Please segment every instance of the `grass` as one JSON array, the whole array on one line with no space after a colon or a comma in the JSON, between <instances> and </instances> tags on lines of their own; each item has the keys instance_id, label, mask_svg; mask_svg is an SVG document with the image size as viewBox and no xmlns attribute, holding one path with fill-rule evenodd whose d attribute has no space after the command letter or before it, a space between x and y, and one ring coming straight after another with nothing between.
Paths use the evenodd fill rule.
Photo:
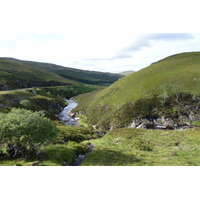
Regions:
<instances>
[{"instance_id":1,"label":"grass","mask_svg":"<svg viewBox=\"0 0 200 200\"><path fill-rule=\"evenodd\" d=\"M123 75L107 73L82 70L64 67L58 65L46 63L33 62L29 61L25 61L9 58L0 58L0 90L4 90L22 88L49 86L73 85L87 84L98 85L109 85L119 79Z\"/></svg>"},{"instance_id":2,"label":"grass","mask_svg":"<svg viewBox=\"0 0 200 200\"><path fill-rule=\"evenodd\" d=\"M0 112L9 112L10 109L14 107L20 107L32 110L34 111L45 110L47 114L47 117L51 117L60 112L62 108L66 105L66 103L63 99L63 98L67 98L69 99L74 96L85 93L93 91L97 89L96 86L89 86L83 85L79 84L81 85L61 86L45 87L35 88L31 88L18 90L8 91L0 91Z\"/></svg>"},{"instance_id":3,"label":"grass","mask_svg":"<svg viewBox=\"0 0 200 200\"><path fill-rule=\"evenodd\" d=\"M125 128L127 129L119 129L112 131L108 132L105 136L99 139L91 140L89 141L96 146L92 153L86 154L86 158L81 165L84 166L200 166L200 129L176 130L172 131L137 129Z\"/></svg>"},{"instance_id":4,"label":"grass","mask_svg":"<svg viewBox=\"0 0 200 200\"><path fill-rule=\"evenodd\" d=\"M88 138L84 141L80 143L73 141L69 141L65 144L61 144L57 143L42 147L43 155L41 159L27 160L23 159L7 160L0 160L0 166L11 166L16 165L31 166L35 163L39 162L39 166L53 166L70 165L77 157L77 156L86 152L86 144L91 143L96 146L91 153L86 154L86 157L81 166L200 166L200 128L181 130L153 130L141 129L123 128L108 132L104 137L94 139ZM65 133L70 132L73 134L81 135L87 134L87 130L82 130L83 128L68 126L63 126L59 128L65 131Z\"/></svg>"},{"instance_id":5,"label":"grass","mask_svg":"<svg viewBox=\"0 0 200 200\"><path fill-rule=\"evenodd\" d=\"M39 164L39 166L61 166L65 164L65 165L69 165L76 159L78 155L85 151L85 150L84 146L76 143L77 142L71 142L71 141L67 143L69 144L61 144L49 145L42 148L43 153L43 157L42 159L38 159L28 160L22 158L18 159L11 159L13 160L8 159L0 160L0 166L12 166L16 165L21 166L32 166L33 164L38 162Z\"/></svg>"},{"instance_id":6,"label":"grass","mask_svg":"<svg viewBox=\"0 0 200 200\"><path fill-rule=\"evenodd\" d=\"M174 94L180 92L186 93L199 96L200 94L199 87L200 89L200 52L193 52L191 53L185 53L174 55L159 61L139 71L122 78L117 81L113 84L99 92L94 93L93 95L89 94L88 95L80 96L77 99L79 104L77 109L85 113L89 119L90 123L97 124L102 124L106 121L111 121L108 123L112 123L113 116L114 112L115 112L128 102L134 102L142 98L150 98L154 95L161 96ZM87 106L85 106L87 98L88 100Z\"/></svg>"}]
</instances>

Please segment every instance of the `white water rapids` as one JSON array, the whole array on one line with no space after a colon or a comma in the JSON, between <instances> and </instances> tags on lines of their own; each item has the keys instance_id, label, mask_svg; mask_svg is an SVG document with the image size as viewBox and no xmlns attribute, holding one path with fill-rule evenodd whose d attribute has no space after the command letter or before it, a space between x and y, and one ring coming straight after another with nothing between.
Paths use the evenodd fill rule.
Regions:
<instances>
[{"instance_id":1,"label":"white water rapids","mask_svg":"<svg viewBox=\"0 0 200 200\"><path fill-rule=\"evenodd\" d=\"M64 99L68 102L68 106L65 107L62 112L59 113L60 120L63 124L67 125L71 125L78 126L78 119L70 115L70 111L75 108L76 108L78 104L73 100L71 98L70 100Z\"/></svg>"}]
</instances>

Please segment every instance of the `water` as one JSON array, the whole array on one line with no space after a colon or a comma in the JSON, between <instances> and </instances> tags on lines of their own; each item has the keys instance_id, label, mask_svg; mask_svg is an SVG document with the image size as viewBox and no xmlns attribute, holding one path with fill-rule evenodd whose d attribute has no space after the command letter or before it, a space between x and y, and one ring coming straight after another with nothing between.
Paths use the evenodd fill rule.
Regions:
<instances>
[{"instance_id":1,"label":"water","mask_svg":"<svg viewBox=\"0 0 200 200\"><path fill-rule=\"evenodd\" d=\"M75 117L71 116L70 111L75 108L76 108L78 104L73 100L71 98L70 100L64 99L68 102L68 106L65 107L62 112L59 113L60 120L63 124L67 125L71 125L78 126L78 121Z\"/></svg>"},{"instance_id":2,"label":"water","mask_svg":"<svg viewBox=\"0 0 200 200\"><path fill-rule=\"evenodd\" d=\"M73 116L72 115L71 110L77 107L78 104L73 100L71 98L70 100L64 99L68 102L68 106L65 107L62 112L59 113L60 119L60 120L63 124L68 125L78 126L78 119ZM92 152L92 150L93 150L95 146L93 144L89 143L87 145L87 152L83 153L85 154L79 155L78 156L69 166L78 166L82 163L85 158L85 155L88 153Z\"/></svg>"}]
</instances>

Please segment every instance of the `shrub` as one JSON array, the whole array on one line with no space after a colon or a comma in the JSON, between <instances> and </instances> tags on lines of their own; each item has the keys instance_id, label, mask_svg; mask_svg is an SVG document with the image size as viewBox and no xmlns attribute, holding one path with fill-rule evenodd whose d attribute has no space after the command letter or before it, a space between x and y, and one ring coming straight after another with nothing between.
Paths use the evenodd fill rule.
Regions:
<instances>
[{"instance_id":1,"label":"shrub","mask_svg":"<svg viewBox=\"0 0 200 200\"><path fill-rule=\"evenodd\" d=\"M58 126L59 130L58 141L57 141L58 143L62 142L63 143L67 143L69 141L81 142L85 140L88 140L94 138L94 135L91 129L87 128L72 126Z\"/></svg>"},{"instance_id":2,"label":"shrub","mask_svg":"<svg viewBox=\"0 0 200 200\"><path fill-rule=\"evenodd\" d=\"M1 143L6 145L7 149L6 148L9 157L22 157L26 156L31 157L39 152L39 147L43 144L47 143L49 141L57 135L57 128L51 123L50 119L44 117L44 112L35 112L28 110L23 109L19 109L13 108L10 113L6 114L0 114L0 139Z\"/></svg>"}]
</instances>

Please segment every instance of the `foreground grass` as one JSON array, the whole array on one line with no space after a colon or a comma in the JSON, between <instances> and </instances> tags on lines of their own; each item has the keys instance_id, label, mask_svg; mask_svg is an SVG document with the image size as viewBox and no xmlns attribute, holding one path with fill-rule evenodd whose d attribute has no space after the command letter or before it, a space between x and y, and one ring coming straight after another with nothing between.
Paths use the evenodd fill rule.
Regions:
<instances>
[{"instance_id":1,"label":"foreground grass","mask_svg":"<svg viewBox=\"0 0 200 200\"><path fill-rule=\"evenodd\" d=\"M81 166L200 166L200 128L184 130L158 130L136 129L127 128L125 129L118 129L107 133L104 137L96 139L86 140L80 143L69 141L65 144L53 144L42 148L43 154L43 158L29 161L24 159L6 160L0 160L0 166L11 166L16 165L31 166L35 163L37 163L41 166L53 166L70 165L77 157L77 156L86 152L86 144L89 142L95 145L95 149L90 153L86 154L86 157Z\"/></svg>"},{"instance_id":2,"label":"foreground grass","mask_svg":"<svg viewBox=\"0 0 200 200\"><path fill-rule=\"evenodd\" d=\"M77 157L77 156L85 151L85 147L75 142L71 142L71 141L66 144L61 144L49 145L45 147L42 148L42 153L43 151L42 158L38 158L30 160L22 159L24 158L16 159L8 159L0 160L0 166L15 166L13 165L20 166L31 166L35 163L40 166L55 166L70 165Z\"/></svg>"},{"instance_id":3,"label":"foreground grass","mask_svg":"<svg viewBox=\"0 0 200 200\"><path fill-rule=\"evenodd\" d=\"M86 159L84 161L81 165L84 166L200 166L200 129L177 130L171 131L158 130L134 129L130 129L119 129L109 132L102 138L94 140L89 141L96 146L93 152L86 155Z\"/></svg>"}]
</instances>

